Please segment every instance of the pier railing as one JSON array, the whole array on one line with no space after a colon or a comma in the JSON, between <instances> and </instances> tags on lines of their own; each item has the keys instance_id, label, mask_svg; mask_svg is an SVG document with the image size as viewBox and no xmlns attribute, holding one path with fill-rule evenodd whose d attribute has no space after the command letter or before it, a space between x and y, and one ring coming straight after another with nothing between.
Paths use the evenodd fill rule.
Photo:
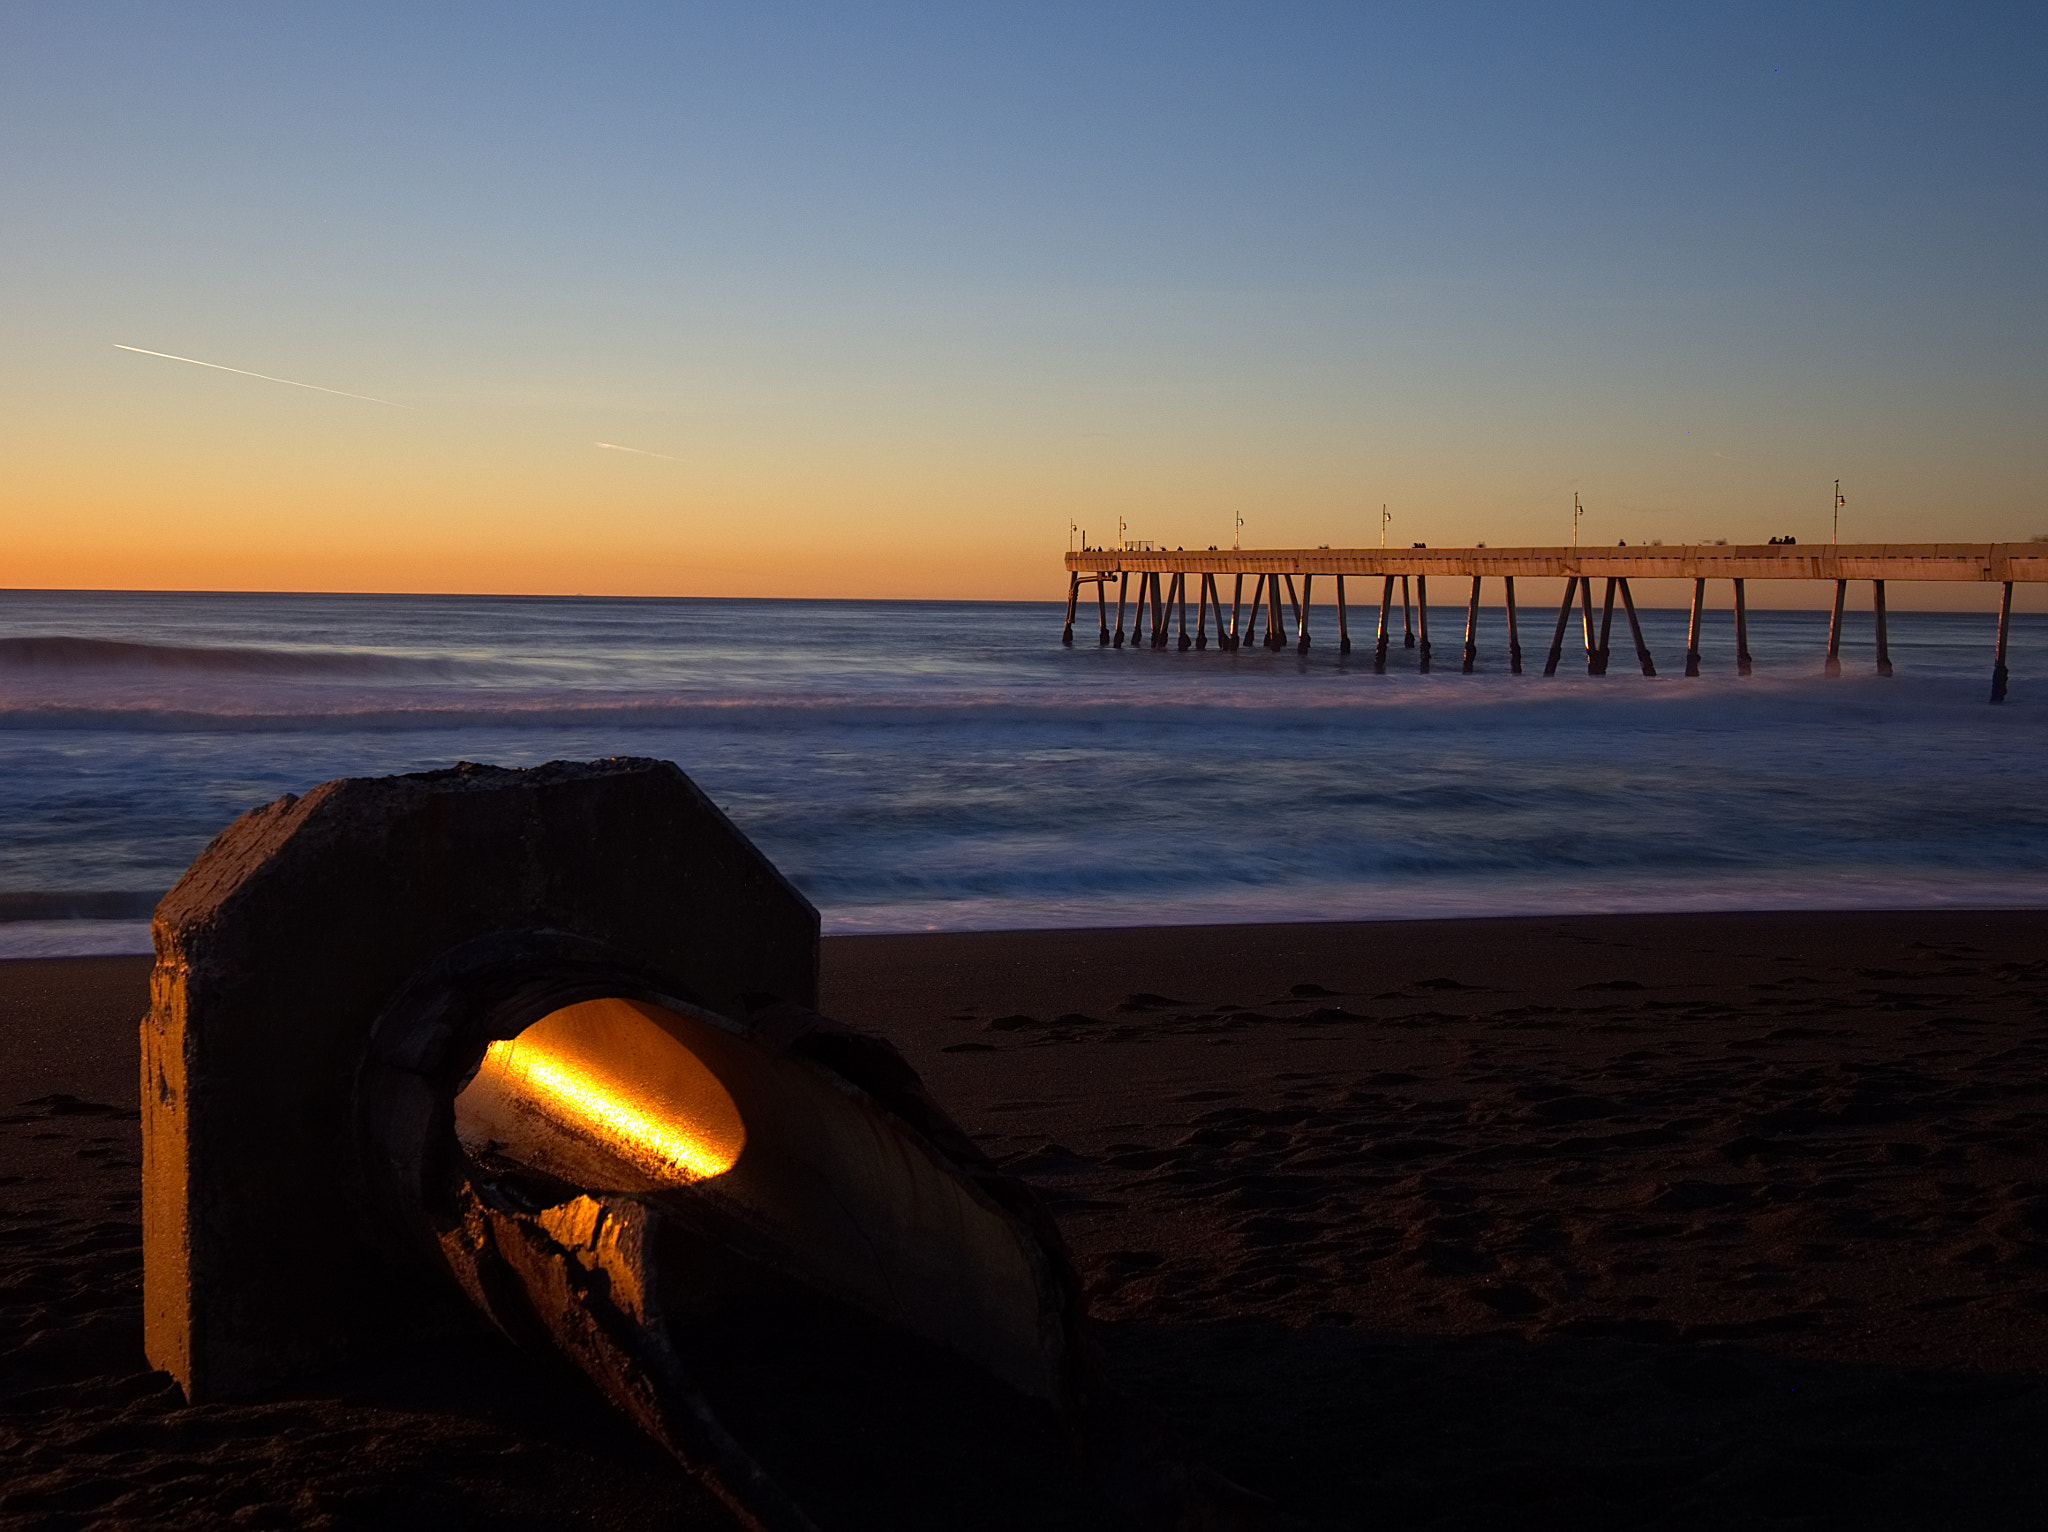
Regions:
<instances>
[{"instance_id":1,"label":"pier railing","mask_svg":"<svg viewBox=\"0 0 2048 1532\"><path fill-rule=\"evenodd\" d=\"M1229 651L1255 639L1263 614L1266 648L1308 650L1312 586L1317 575L1334 578L1340 653L1352 652L1345 579L1366 577L1380 580L1374 669L1385 669L1396 583L1400 586L1403 646L1418 649L1420 669L1431 667L1426 581L1431 577L1470 579L1462 670L1476 666L1482 582L1491 577L1503 581L1510 670L1523 671L1514 581L1518 577L1564 578L1566 583L1543 673L1555 674L1577 605L1589 674L1605 674L1616 596L1621 600L1642 672L1657 674L1633 602L1629 579L1691 579L1694 583L1685 672L1697 676L1707 580L1728 578L1733 584L1738 672L1749 674L1745 585L1751 579L1833 581L1835 588L1825 667L1837 675L1847 584L1852 580L1872 581L1878 671L1890 675L1885 592L1887 580L1922 580L2002 584L1990 700L2004 701L2013 584L2048 581L2048 543L2000 544L1794 544L1583 547L1227 550L1087 549L1065 555L1070 583L1063 642L1070 644L1082 585L1097 585L1101 645L1123 647L1132 577L1138 580L1129 641L1139 643L1149 620L1151 648L1168 647L1170 619L1178 608L1178 649L1206 649L1212 610L1218 646ZM1197 577L1195 629L1188 630L1188 577ZM1110 627L1106 587L1118 582L1115 628ZM1234 581L1226 627L1221 581ZM1606 584L1596 620L1592 587L1597 578ZM1243 601L1246 576L1255 580L1250 606Z\"/></svg>"}]
</instances>

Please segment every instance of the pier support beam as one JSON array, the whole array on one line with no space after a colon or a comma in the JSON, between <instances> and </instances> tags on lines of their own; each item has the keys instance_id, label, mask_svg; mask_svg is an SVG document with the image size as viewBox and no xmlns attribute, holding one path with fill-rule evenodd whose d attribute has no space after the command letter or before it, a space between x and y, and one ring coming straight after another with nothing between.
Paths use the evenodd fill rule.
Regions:
<instances>
[{"instance_id":1,"label":"pier support beam","mask_svg":"<svg viewBox=\"0 0 2048 1532\"><path fill-rule=\"evenodd\" d=\"M1280 601L1280 574L1269 575L1267 582L1267 630L1265 644L1269 650L1276 652L1286 644L1285 620Z\"/></svg>"},{"instance_id":2,"label":"pier support beam","mask_svg":"<svg viewBox=\"0 0 2048 1532\"><path fill-rule=\"evenodd\" d=\"M1470 674L1474 671L1478 651L1477 638L1478 615L1481 593L1481 577L1475 574L1472 579L1468 609L1461 673Z\"/></svg>"},{"instance_id":3,"label":"pier support beam","mask_svg":"<svg viewBox=\"0 0 2048 1532\"><path fill-rule=\"evenodd\" d=\"M1123 647L1125 640L1124 618L1129 585L1129 571L1121 573L1117 614L1113 643L1114 647Z\"/></svg>"},{"instance_id":4,"label":"pier support beam","mask_svg":"<svg viewBox=\"0 0 2048 1532\"><path fill-rule=\"evenodd\" d=\"M1657 673L1643 635L1628 583L1627 578L1621 578L1618 584L1642 674L1647 677L1655 677Z\"/></svg>"},{"instance_id":5,"label":"pier support beam","mask_svg":"<svg viewBox=\"0 0 2048 1532\"><path fill-rule=\"evenodd\" d=\"M1156 571L1150 576L1151 586L1151 648L1164 649L1168 638L1169 611L1163 592L1162 575Z\"/></svg>"},{"instance_id":6,"label":"pier support beam","mask_svg":"<svg viewBox=\"0 0 2048 1532\"><path fill-rule=\"evenodd\" d=\"M1413 649L1416 645L1415 631L1411 613L1409 576L1401 575L1401 585L1404 625L1404 647Z\"/></svg>"},{"instance_id":7,"label":"pier support beam","mask_svg":"<svg viewBox=\"0 0 2048 1532\"><path fill-rule=\"evenodd\" d=\"M1228 643L1223 647L1234 652L1240 647L1241 638L1239 626L1243 592L1242 590L1243 576L1240 572L1234 577L1233 604Z\"/></svg>"},{"instance_id":8,"label":"pier support beam","mask_svg":"<svg viewBox=\"0 0 2048 1532\"><path fill-rule=\"evenodd\" d=\"M1303 655L1308 654L1311 644L1308 623L1308 613L1310 609L1313 574L1304 574L1301 589L1301 598L1295 609L1296 613L1297 653ZM1288 577L1291 595L1292 578Z\"/></svg>"},{"instance_id":9,"label":"pier support beam","mask_svg":"<svg viewBox=\"0 0 2048 1532\"><path fill-rule=\"evenodd\" d=\"M2012 603L2013 581L2004 581L1998 624L1991 695L1990 700L1994 703L2001 703L2006 699L2008 677L2007 662L2009 627Z\"/></svg>"},{"instance_id":10,"label":"pier support beam","mask_svg":"<svg viewBox=\"0 0 2048 1532\"><path fill-rule=\"evenodd\" d=\"M1346 607L1346 596L1345 577L1342 573L1335 575L1336 585L1336 599L1340 641L1340 655L1348 655L1351 651L1351 644L1348 634L1348 623Z\"/></svg>"},{"instance_id":11,"label":"pier support beam","mask_svg":"<svg viewBox=\"0 0 2048 1532\"><path fill-rule=\"evenodd\" d=\"M1431 648L1427 620L1426 576L1418 574L1415 579L1419 671L1427 674L1430 668Z\"/></svg>"},{"instance_id":12,"label":"pier support beam","mask_svg":"<svg viewBox=\"0 0 2048 1532\"><path fill-rule=\"evenodd\" d=\"M1514 576L1508 575L1503 577L1511 673L1515 675L1522 674L1522 651L1519 641Z\"/></svg>"},{"instance_id":13,"label":"pier support beam","mask_svg":"<svg viewBox=\"0 0 2048 1532\"><path fill-rule=\"evenodd\" d=\"M1736 578L1733 583L1738 675L1747 676L1752 673L1752 661L1747 644L1746 599L1744 579Z\"/></svg>"},{"instance_id":14,"label":"pier support beam","mask_svg":"<svg viewBox=\"0 0 2048 1532\"><path fill-rule=\"evenodd\" d=\"M1376 673L1385 673L1390 631L1390 612L1396 577L1390 574L1385 576L1378 618L1374 666Z\"/></svg>"},{"instance_id":15,"label":"pier support beam","mask_svg":"<svg viewBox=\"0 0 2048 1532\"><path fill-rule=\"evenodd\" d=\"M1205 650L1208 644L1207 621L1214 576L1204 572L1198 590L1198 614L1194 645L1197 650ZM1217 618L1219 634L1221 630L1220 595L1217 600Z\"/></svg>"},{"instance_id":16,"label":"pier support beam","mask_svg":"<svg viewBox=\"0 0 2048 1532\"><path fill-rule=\"evenodd\" d=\"M1578 576L1568 576L1554 634L1547 656L1543 673L1546 677L1554 675L1560 663L1564 639L1569 625L1580 580Z\"/></svg>"},{"instance_id":17,"label":"pier support beam","mask_svg":"<svg viewBox=\"0 0 2048 1532\"><path fill-rule=\"evenodd\" d=\"M1174 587L1178 610L1178 649L1182 652L1188 651L1192 646L1192 641L1188 632L1186 620L1185 573L1175 574Z\"/></svg>"},{"instance_id":18,"label":"pier support beam","mask_svg":"<svg viewBox=\"0 0 2048 1532\"><path fill-rule=\"evenodd\" d=\"M1688 630L1687 649L1684 674L1688 677L1698 677L1700 673L1700 645L1702 632L1706 579L1696 578Z\"/></svg>"},{"instance_id":19,"label":"pier support beam","mask_svg":"<svg viewBox=\"0 0 2048 1532\"><path fill-rule=\"evenodd\" d=\"M1579 581L1583 636L1586 653L1588 676L1596 676L1602 673L1600 646L1596 634L1590 576L1582 576Z\"/></svg>"},{"instance_id":20,"label":"pier support beam","mask_svg":"<svg viewBox=\"0 0 2048 1532\"><path fill-rule=\"evenodd\" d=\"M1826 675L1832 677L1839 676L1841 672L1839 652L1847 583L1847 579L1837 579L1824 669Z\"/></svg>"},{"instance_id":21,"label":"pier support beam","mask_svg":"<svg viewBox=\"0 0 2048 1532\"><path fill-rule=\"evenodd\" d=\"M1076 572L1070 576L1070 591L1066 611L1062 642L1066 646L1071 646L1073 642L1073 623L1077 605L1080 582L1080 575Z\"/></svg>"},{"instance_id":22,"label":"pier support beam","mask_svg":"<svg viewBox=\"0 0 2048 1532\"><path fill-rule=\"evenodd\" d=\"M1606 583L1599 634L1598 673L1604 676L1607 672L1611 650L1611 627L1618 581L1615 577L1609 577Z\"/></svg>"},{"instance_id":23,"label":"pier support beam","mask_svg":"<svg viewBox=\"0 0 2048 1532\"><path fill-rule=\"evenodd\" d=\"M1098 612L1100 629L1099 638L1099 646L1106 646L1110 644L1111 638L1107 615L1106 600L1106 576L1099 575L1096 581L1098 593Z\"/></svg>"},{"instance_id":24,"label":"pier support beam","mask_svg":"<svg viewBox=\"0 0 2048 1532\"><path fill-rule=\"evenodd\" d=\"M1889 656L1885 584L1884 580L1873 580L1873 604L1877 673L1882 677L1893 676L1893 666Z\"/></svg>"}]
</instances>

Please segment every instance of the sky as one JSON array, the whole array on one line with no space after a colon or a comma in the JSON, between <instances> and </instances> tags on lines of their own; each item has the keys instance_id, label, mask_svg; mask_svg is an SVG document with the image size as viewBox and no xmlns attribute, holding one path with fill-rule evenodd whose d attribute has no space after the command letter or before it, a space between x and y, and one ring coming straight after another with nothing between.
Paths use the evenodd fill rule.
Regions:
<instances>
[{"instance_id":1,"label":"sky","mask_svg":"<svg viewBox=\"0 0 2048 1532\"><path fill-rule=\"evenodd\" d=\"M2048 16L2041 5L517 5L67 4L0 8L0 586L1024 598L1060 597L1071 530L1195 546L1287 546L1376 544L1384 504L1394 542L1560 544L1579 493L1587 542L1825 540L1838 477L1844 541L2013 541L2048 532ZM168 352L333 393L141 353Z\"/></svg>"}]
</instances>

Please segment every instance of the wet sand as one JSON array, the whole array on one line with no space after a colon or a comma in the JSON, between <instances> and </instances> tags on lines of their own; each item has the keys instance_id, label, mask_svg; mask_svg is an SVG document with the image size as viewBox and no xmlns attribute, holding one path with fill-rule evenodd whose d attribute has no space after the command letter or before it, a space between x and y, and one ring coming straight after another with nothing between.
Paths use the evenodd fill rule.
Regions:
<instances>
[{"instance_id":1,"label":"wet sand","mask_svg":"<svg viewBox=\"0 0 2048 1532\"><path fill-rule=\"evenodd\" d=\"M1115 1376L1174 1421L1210 1463L1317 1524L1383 1527L2034 1526L2048 1478L2048 918L2038 912L1617 917L838 938L825 943L825 1011L892 1037L970 1133L1049 1198L1087 1278ZM190 1408L140 1357L134 1022L146 1002L144 959L0 963L0 1525L719 1527L723 1514L574 1381L482 1339L315 1380L271 1400Z\"/></svg>"}]
</instances>

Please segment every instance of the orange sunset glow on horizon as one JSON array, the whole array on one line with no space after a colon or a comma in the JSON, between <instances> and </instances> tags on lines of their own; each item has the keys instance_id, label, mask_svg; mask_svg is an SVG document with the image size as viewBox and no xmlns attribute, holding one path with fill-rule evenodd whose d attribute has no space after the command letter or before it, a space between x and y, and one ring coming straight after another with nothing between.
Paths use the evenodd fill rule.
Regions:
<instances>
[{"instance_id":1,"label":"orange sunset glow on horizon","mask_svg":"<svg viewBox=\"0 0 2048 1532\"><path fill-rule=\"evenodd\" d=\"M1101 16L1069 32L1001 19L820 18L791 33L695 14L648 22L629 56L539 12L481 38L443 18L148 21L115 28L16 14L0 119L11 143L41 145L3 171L16 235L3 261L14 310L0 363L9 535L2 587L1056 600L1071 531L1197 546L1298 546L1375 544L1384 503L1401 542L1562 544L1579 494L1589 542L1824 540L1834 479L1849 486L1845 541L2018 541L2048 530L2033 203L1998 195L2030 152L1976 107L1981 78L1913 87L1882 50L1822 61L1800 45L1645 20L1586 40L1567 72L1599 84L1573 112L1541 110L1558 38L1511 17L1451 50L1420 21L1305 18L1261 29L1221 16L1169 38ZM1903 603L1970 604L1975 593L1902 589ZM1938 83L1966 64L1921 50L1916 69Z\"/></svg>"}]
</instances>

